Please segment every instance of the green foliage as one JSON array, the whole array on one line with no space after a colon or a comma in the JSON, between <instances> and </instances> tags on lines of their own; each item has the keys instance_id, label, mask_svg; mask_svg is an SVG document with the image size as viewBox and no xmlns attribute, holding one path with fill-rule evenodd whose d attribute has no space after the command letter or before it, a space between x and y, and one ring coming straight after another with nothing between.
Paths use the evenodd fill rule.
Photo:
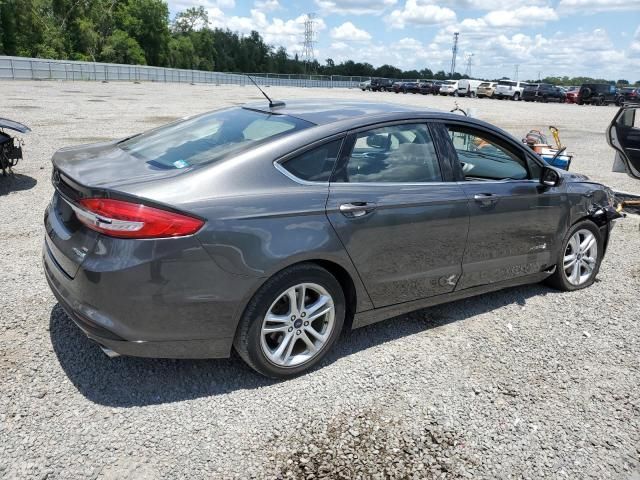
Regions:
<instances>
[{"instance_id":1,"label":"green foliage","mask_svg":"<svg viewBox=\"0 0 640 480\"><path fill-rule=\"evenodd\" d=\"M100 56L104 61L112 63L131 64L145 64L145 53L136 40L130 37L126 32L119 30L115 30L112 35L108 37L102 50Z\"/></svg>"}]
</instances>

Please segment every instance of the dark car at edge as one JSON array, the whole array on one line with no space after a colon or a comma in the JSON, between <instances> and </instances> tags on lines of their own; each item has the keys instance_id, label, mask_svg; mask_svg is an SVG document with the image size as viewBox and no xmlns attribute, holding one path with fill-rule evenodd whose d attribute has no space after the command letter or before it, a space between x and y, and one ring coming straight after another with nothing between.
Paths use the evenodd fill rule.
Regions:
<instances>
[{"instance_id":1,"label":"dark car at edge","mask_svg":"<svg viewBox=\"0 0 640 480\"><path fill-rule=\"evenodd\" d=\"M344 328L356 328L422 308L507 287L544 281L561 290L577 290L593 284L605 252L615 217L614 199L609 189L580 175L552 168L519 141L489 123L449 113L381 103L338 101L334 99L280 103L255 103L194 116L124 140L62 149L53 155L53 197L45 213L44 270L51 289L71 319L107 353L147 357L196 358L227 358L234 348L251 367L269 377L286 378L307 370L322 361Z\"/></svg>"}]
</instances>

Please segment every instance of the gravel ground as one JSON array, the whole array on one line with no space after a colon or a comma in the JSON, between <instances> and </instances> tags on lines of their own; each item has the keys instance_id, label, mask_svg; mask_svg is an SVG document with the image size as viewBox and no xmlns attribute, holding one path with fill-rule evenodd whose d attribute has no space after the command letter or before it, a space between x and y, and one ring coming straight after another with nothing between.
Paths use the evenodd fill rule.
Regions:
<instances>
[{"instance_id":1,"label":"gravel ground","mask_svg":"<svg viewBox=\"0 0 640 480\"><path fill-rule=\"evenodd\" d=\"M184 361L107 358L64 315L46 286L39 257L42 238L42 213L52 193L49 158L61 146L115 138L156 126L180 116L261 98L251 87L97 83L3 82L3 102L0 115L28 123L34 132L26 137L25 159L16 169L15 179L0 179L0 388L0 477L64 479L255 478L309 478L640 479L640 305L637 294L640 284L640 222L633 216L618 223L596 285L576 293L559 293L539 285L516 288L424 310L345 334L321 369L287 382L272 382L253 373L237 358L215 361ZM615 108L464 99L459 104L476 109L479 116L521 137L528 129L556 125L576 157L572 168L623 191L640 193L640 183L610 171L613 156L603 134ZM340 90L269 88L277 98L306 97L373 98L450 110L453 99Z\"/></svg>"}]
</instances>

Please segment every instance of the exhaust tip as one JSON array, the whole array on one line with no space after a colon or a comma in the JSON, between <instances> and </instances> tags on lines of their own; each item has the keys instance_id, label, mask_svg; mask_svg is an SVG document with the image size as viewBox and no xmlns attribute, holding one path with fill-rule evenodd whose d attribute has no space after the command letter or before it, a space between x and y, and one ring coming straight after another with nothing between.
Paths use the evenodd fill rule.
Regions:
<instances>
[{"instance_id":1,"label":"exhaust tip","mask_svg":"<svg viewBox=\"0 0 640 480\"><path fill-rule=\"evenodd\" d=\"M115 358L120 356L120 354L102 345L100 345L100 347L104 354L108 356L110 358Z\"/></svg>"}]
</instances>

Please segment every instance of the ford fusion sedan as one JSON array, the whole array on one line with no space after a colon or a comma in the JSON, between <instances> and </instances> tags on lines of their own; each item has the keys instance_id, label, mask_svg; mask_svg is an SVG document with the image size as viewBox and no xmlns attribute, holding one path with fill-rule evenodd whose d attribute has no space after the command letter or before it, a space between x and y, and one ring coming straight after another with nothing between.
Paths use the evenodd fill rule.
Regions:
<instances>
[{"instance_id":1,"label":"ford fusion sedan","mask_svg":"<svg viewBox=\"0 0 640 480\"><path fill-rule=\"evenodd\" d=\"M45 214L44 268L51 289L72 320L108 353L148 357L197 358L228 357L233 349L255 370L270 377L286 378L310 369L324 358L344 328L356 328L418 309L511 286L543 281L560 290L577 290L593 284L605 254L615 214L613 194L605 187L580 175L551 168L520 142L489 123L449 113L381 103L321 100L252 104L198 115L119 141L62 149L53 155L54 194Z\"/></svg>"}]
</instances>

